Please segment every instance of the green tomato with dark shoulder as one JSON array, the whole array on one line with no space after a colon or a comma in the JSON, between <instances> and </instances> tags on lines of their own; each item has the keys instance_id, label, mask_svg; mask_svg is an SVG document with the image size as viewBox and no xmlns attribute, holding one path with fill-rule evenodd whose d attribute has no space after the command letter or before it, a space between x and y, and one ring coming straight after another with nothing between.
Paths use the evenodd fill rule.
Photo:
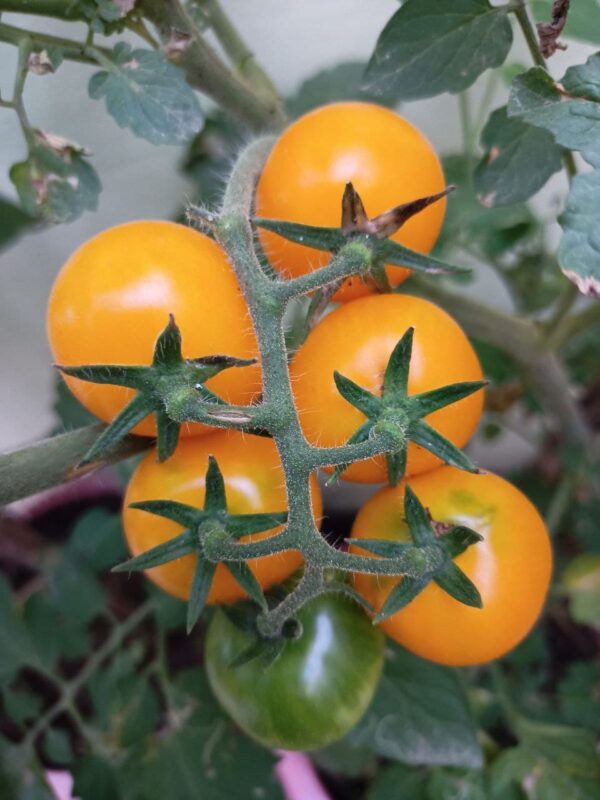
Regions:
<instances>
[{"instance_id":1,"label":"green tomato with dark shoulder","mask_svg":"<svg viewBox=\"0 0 600 800\"><path fill-rule=\"evenodd\" d=\"M205 663L210 684L218 700L243 731L266 747L290 750L308 750L322 747L344 736L360 719L370 703L381 674L384 656L384 636L353 601L341 594L326 594L312 600L298 612L297 618L302 627L300 637L286 641L277 659L267 666L260 657L237 666L231 664L252 642L251 634L236 627L220 609L216 612L208 628L205 645Z\"/></svg>"}]
</instances>

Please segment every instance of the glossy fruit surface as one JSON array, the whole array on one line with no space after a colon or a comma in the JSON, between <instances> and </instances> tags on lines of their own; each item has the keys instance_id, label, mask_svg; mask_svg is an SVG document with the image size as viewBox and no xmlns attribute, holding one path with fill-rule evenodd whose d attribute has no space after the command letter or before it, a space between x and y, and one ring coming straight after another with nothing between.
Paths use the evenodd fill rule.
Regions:
<instances>
[{"instance_id":1,"label":"glossy fruit surface","mask_svg":"<svg viewBox=\"0 0 600 800\"><path fill-rule=\"evenodd\" d=\"M492 474L475 475L445 467L410 480L410 486L436 522L465 525L480 533L485 539L469 548L454 561L477 586L483 600L483 609L471 608L456 601L435 584L430 584L406 607L383 622L381 626L389 636L419 656L444 664L462 666L486 662L499 657L512 649L524 638L535 623L542 609L550 582L552 566L551 544L544 522L535 508L522 492L502 478ZM408 535L403 516L403 486L381 490L362 507L352 528L352 537L407 540ZM361 575L355 575L355 587L378 609L395 583L395 579Z\"/></svg>"},{"instance_id":2,"label":"glossy fruit surface","mask_svg":"<svg viewBox=\"0 0 600 800\"><path fill-rule=\"evenodd\" d=\"M384 637L357 605L344 596L329 594L313 599L296 615L302 626L302 635L297 639L287 641L279 657L266 669L259 658L236 667L230 664L252 641L249 634L233 625L223 612L217 612L210 623L205 643L205 660L209 681L218 699L235 721L247 734L268 747L290 750L306 750L321 747L340 738L356 724L370 703L381 673L384 651Z\"/></svg>"},{"instance_id":3,"label":"glossy fruit surface","mask_svg":"<svg viewBox=\"0 0 600 800\"><path fill-rule=\"evenodd\" d=\"M276 447L271 439L230 431L220 431L181 441L173 456L163 463L157 463L155 453L149 453L137 468L128 486L124 502L123 521L126 538L132 555L136 556L166 541L181 532L183 528L174 522L140 510L129 508L129 504L147 500L167 499L202 508L205 494L205 479L209 454L215 457L224 478L228 512L234 514L259 513L285 511L287 507L284 477ZM194 553L146 571L146 575L165 591L181 599L188 599L196 561ZM302 557L296 550L248 561L249 565L263 588L284 580L302 564ZM218 564L208 599L209 603L231 602L246 596L224 565ZM313 478L312 489L313 511L317 520L321 518L322 506L318 483ZM280 527L251 535L253 541L275 535ZM249 541L248 536L239 541Z\"/></svg>"},{"instance_id":4,"label":"glossy fruit surface","mask_svg":"<svg viewBox=\"0 0 600 800\"><path fill-rule=\"evenodd\" d=\"M439 159L429 142L418 129L393 111L374 104L358 102L343 102L320 107L293 122L277 140L267 160L257 186L256 199L256 216L320 226L340 226L341 201L345 185L350 180L361 197L369 217L373 217L397 205L439 192L445 187L445 180ZM295 277L327 264L330 254L290 242L271 232L260 231L260 241L273 267L284 274ZM446 200L441 200L410 219L391 239L417 251L428 253L437 239L443 222ZM346 281L333 298L337 301L348 301L370 293L371 289L358 277ZM393 286L401 283L411 273L401 267L389 266L386 271Z\"/></svg>"},{"instance_id":5,"label":"glossy fruit surface","mask_svg":"<svg viewBox=\"0 0 600 800\"><path fill-rule=\"evenodd\" d=\"M374 394L380 394L385 369L392 350L409 327L414 326L413 350L409 375L409 394L415 394L456 382L481 380L482 373L476 354L461 328L444 310L425 300L405 295L388 294L367 297L339 307L323 319L311 332L291 363L292 386L304 433L312 444L326 447L344 444L365 420L364 415L339 394L334 381L335 369ZM463 447L473 433L481 416L484 392L478 392L429 415L426 419L433 427L459 447ZM344 479L368 483L383 482L387 479L384 457L377 458L352 464L343 474ZM407 474L412 475L440 466L440 460L419 446L408 444Z\"/></svg>"},{"instance_id":6,"label":"glossy fruit surface","mask_svg":"<svg viewBox=\"0 0 600 800\"><path fill-rule=\"evenodd\" d=\"M190 358L219 354L248 358L257 357L256 340L240 287L222 249L206 236L182 225L164 221L136 221L107 229L82 245L64 265L53 286L48 308L48 336L55 361L61 365L109 364L146 365L151 364L155 342L172 313L182 333L183 356ZM66 377L67 384L79 400L95 415L108 423L131 400L132 391L122 387L94 384ZM246 403L260 391L260 369L255 366L228 369L206 382L208 387L229 402ZM134 432L146 435L155 434L154 418L148 417L135 428ZM202 425L182 426L182 435L207 431Z\"/></svg>"}]
</instances>

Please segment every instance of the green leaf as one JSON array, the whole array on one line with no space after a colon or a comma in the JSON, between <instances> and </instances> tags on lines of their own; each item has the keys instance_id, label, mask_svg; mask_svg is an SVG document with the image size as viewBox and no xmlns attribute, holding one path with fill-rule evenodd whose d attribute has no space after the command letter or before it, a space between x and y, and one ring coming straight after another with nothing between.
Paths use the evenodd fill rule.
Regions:
<instances>
[{"instance_id":1,"label":"green leaf","mask_svg":"<svg viewBox=\"0 0 600 800\"><path fill-rule=\"evenodd\" d=\"M590 56L585 64L569 68L560 82L560 90L548 73L540 67L533 68L513 81L508 106L508 117L517 117L531 124L550 131L558 144L569 149L579 151L590 164L600 166L600 53Z\"/></svg>"},{"instance_id":2,"label":"green leaf","mask_svg":"<svg viewBox=\"0 0 600 800\"><path fill-rule=\"evenodd\" d=\"M581 624L593 626L600 629L600 555L590 554L581 554L572 560L562 576L561 583L562 592L569 598L571 615L575 621Z\"/></svg>"},{"instance_id":3,"label":"green leaf","mask_svg":"<svg viewBox=\"0 0 600 800\"><path fill-rule=\"evenodd\" d=\"M98 423L98 419L87 410L72 393L62 378L58 371L55 376L53 406L53 410L58 420L57 424L53 432L60 433Z\"/></svg>"},{"instance_id":4,"label":"green leaf","mask_svg":"<svg viewBox=\"0 0 600 800\"><path fill-rule=\"evenodd\" d=\"M427 800L490 800L486 787L485 775L480 771L446 770L436 770L428 783L427 790ZM508 798L494 796L494 800L508 800ZM523 800L520 798L514 798L511 800Z\"/></svg>"},{"instance_id":5,"label":"green leaf","mask_svg":"<svg viewBox=\"0 0 600 800\"><path fill-rule=\"evenodd\" d=\"M489 207L525 201L542 188L550 177L562 168L562 154L551 133L531 125L518 118L509 118L505 106L493 112L482 132L481 140L485 153L474 174L475 189L482 205Z\"/></svg>"},{"instance_id":6,"label":"green leaf","mask_svg":"<svg viewBox=\"0 0 600 800\"><path fill-rule=\"evenodd\" d=\"M6 739L0 738L0 797L4 800L56 800L56 796L46 782L43 770L37 759L33 750L7 744Z\"/></svg>"},{"instance_id":7,"label":"green leaf","mask_svg":"<svg viewBox=\"0 0 600 800\"><path fill-rule=\"evenodd\" d=\"M460 681L455 671L418 658L396 645L388 647L383 675L373 701L362 720L344 740L359 748L365 748L382 757L412 765L450 765L478 768L482 766L483 760L468 702Z\"/></svg>"},{"instance_id":8,"label":"green leaf","mask_svg":"<svg viewBox=\"0 0 600 800\"><path fill-rule=\"evenodd\" d=\"M392 95L398 100L411 100L433 96L445 92L459 92L472 85L479 75L488 69L500 66L508 55L512 42L512 30L505 8L493 8L487 0L407 0L391 18L381 33L367 69L363 85L367 91Z\"/></svg>"},{"instance_id":9,"label":"green leaf","mask_svg":"<svg viewBox=\"0 0 600 800\"><path fill-rule=\"evenodd\" d=\"M570 6L565 27L560 38L571 38L594 44L600 44L600 6L596 0L575 0ZM531 6L535 19L541 22L549 22L552 17L552 8L554 0L532 0Z\"/></svg>"},{"instance_id":10,"label":"green leaf","mask_svg":"<svg viewBox=\"0 0 600 800\"><path fill-rule=\"evenodd\" d=\"M2 699L4 710L13 721L19 725L23 725L30 720L37 718L43 706L43 701L41 697L26 689L23 690L12 687L6 688L3 692Z\"/></svg>"},{"instance_id":11,"label":"green leaf","mask_svg":"<svg viewBox=\"0 0 600 800\"><path fill-rule=\"evenodd\" d=\"M370 94L361 88L361 83L366 66L365 62L345 62L319 72L302 83L298 90L287 102L287 106L290 116L294 118L302 115L313 109L328 103L353 100L362 101L374 100L381 105L394 105L394 101L383 97Z\"/></svg>"},{"instance_id":12,"label":"green leaf","mask_svg":"<svg viewBox=\"0 0 600 800\"><path fill-rule=\"evenodd\" d=\"M592 172L577 176L573 179L564 211L559 221L563 229L563 233L558 252L558 260L563 273L576 284L582 293L595 298L600 297L600 240L598 226L597 210L600 205L600 167ZM600 137L600 123L597 130Z\"/></svg>"},{"instance_id":13,"label":"green leaf","mask_svg":"<svg viewBox=\"0 0 600 800\"><path fill-rule=\"evenodd\" d=\"M13 601L10 587L4 578L0 576L0 682L5 686L11 682L21 667L28 665L34 665L39 664L39 659L33 642L16 611Z\"/></svg>"},{"instance_id":14,"label":"green leaf","mask_svg":"<svg viewBox=\"0 0 600 800\"><path fill-rule=\"evenodd\" d=\"M79 517L69 540L68 550L84 561L96 573L102 572L126 556L126 548L119 514L109 512L102 508L95 508Z\"/></svg>"},{"instance_id":15,"label":"green leaf","mask_svg":"<svg viewBox=\"0 0 600 800\"><path fill-rule=\"evenodd\" d=\"M55 764L62 765L69 764L73 757L70 737L64 729L50 728L45 731L43 748L46 756L49 760Z\"/></svg>"},{"instance_id":16,"label":"green leaf","mask_svg":"<svg viewBox=\"0 0 600 800\"><path fill-rule=\"evenodd\" d=\"M72 624L85 626L103 612L106 605L106 597L104 589L98 581L91 568L81 559L67 552L64 557L49 573L48 580L51 597L59 613Z\"/></svg>"},{"instance_id":17,"label":"green leaf","mask_svg":"<svg viewBox=\"0 0 600 800\"><path fill-rule=\"evenodd\" d=\"M128 44L121 42L114 47L112 68L95 73L89 81L89 95L94 99L105 99L107 109L119 126L129 128L134 134L155 144L182 144L198 133L203 123L203 118L198 100L193 90L186 82L183 72L168 61L164 55L157 51L138 49L132 51Z\"/></svg>"},{"instance_id":18,"label":"green leaf","mask_svg":"<svg viewBox=\"0 0 600 800\"><path fill-rule=\"evenodd\" d=\"M545 759L562 771L569 774L586 779L596 779L600 781L600 761L598 757L596 735L592 732L580 728L535 722L521 717L515 725L515 729L521 744Z\"/></svg>"},{"instance_id":19,"label":"green leaf","mask_svg":"<svg viewBox=\"0 0 600 800\"><path fill-rule=\"evenodd\" d=\"M600 665L596 663L580 661L569 665L566 676L558 685L558 698L562 717L567 723L588 728L600 733Z\"/></svg>"},{"instance_id":20,"label":"green leaf","mask_svg":"<svg viewBox=\"0 0 600 800\"><path fill-rule=\"evenodd\" d=\"M116 800L121 800L122 796L119 786L116 772L111 764L93 753L89 753L76 760L71 770L74 779L73 790L73 796L86 800L105 800L109 798Z\"/></svg>"},{"instance_id":21,"label":"green leaf","mask_svg":"<svg viewBox=\"0 0 600 800\"><path fill-rule=\"evenodd\" d=\"M423 770L416 769L398 764L391 764L379 771L370 786L365 800L431 800L427 792L427 773Z\"/></svg>"},{"instance_id":22,"label":"green leaf","mask_svg":"<svg viewBox=\"0 0 600 800\"><path fill-rule=\"evenodd\" d=\"M65 617L57 605L56 599L50 596L48 592L40 591L31 596L28 600L25 607L24 621L28 632L35 645L35 649L38 659L47 669L52 670L60 657L71 658L83 658L89 653L90 645L90 637L85 625L70 616Z\"/></svg>"},{"instance_id":23,"label":"green leaf","mask_svg":"<svg viewBox=\"0 0 600 800\"><path fill-rule=\"evenodd\" d=\"M75 221L84 211L96 211L101 184L96 172L86 160L81 149L56 137L39 133L39 143L32 147L27 160L14 164L10 171L10 178L17 190L25 211L30 215L50 223L63 223Z\"/></svg>"},{"instance_id":24,"label":"green leaf","mask_svg":"<svg viewBox=\"0 0 600 800\"><path fill-rule=\"evenodd\" d=\"M7 199L0 197L0 249L7 247L12 242L34 224L35 220L28 214Z\"/></svg>"},{"instance_id":25,"label":"green leaf","mask_svg":"<svg viewBox=\"0 0 600 800\"><path fill-rule=\"evenodd\" d=\"M155 747L144 760L142 769L137 771L142 781L142 789L138 794L146 800L162 800L166 797L174 797L178 800L246 800L253 798L264 800L283 800L283 794L274 772L275 758L272 753L236 732L234 727L218 706L208 686L204 672L195 669L178 675L178 685L191 695L184 699L185 707L192 701L193 713L182 717L183 722L158 739Z\"/></svg>"}]
</instances>

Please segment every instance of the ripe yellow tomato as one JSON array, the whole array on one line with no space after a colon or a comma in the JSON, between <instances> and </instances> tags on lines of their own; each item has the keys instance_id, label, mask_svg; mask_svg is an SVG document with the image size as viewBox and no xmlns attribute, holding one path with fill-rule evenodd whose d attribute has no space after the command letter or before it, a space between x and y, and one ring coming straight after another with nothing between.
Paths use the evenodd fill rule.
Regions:
<instances>
[{"instance_id":1,"label":"ripe yellow tomato","mask_svg":"<svg viewBox=\"0 0 600 800\"><path fill-rule=\"evenodd\" d=\"M211 239L185 226L165 221L135 221L107 229L83 244L63 266L52 289L48 311L48 335L55 362L67 366L95 364L150 365L155 343L172 313L181 331L183 354L189 358L220 354L253 359L258 353L256 339L240 287L223 250ZM111 421L133 397L133 391L126 388L88 383L68 376L64 379L77 398L93 413L106 422ZM260 391L260 371L257 365L228 369L208 381L207 386L230 403L247 403ZM135 427L134 433L153 436L156 432L154 418L148 417ZM202 425L181 426L182 436L207 431Z\"/></svg>"},{"instance_id":2,"label":"ripe yellow tomato","mask_svg":"<svg viewBox=\"0 0 600 800\"><path fill-rule=\"evenodd\" d=\"M482 372L476 355L462 329L444 310L426 300L406 295L388 294L366 297L339 307L323 319L311 332L292 360L290 370L295 400L303 430L309 442L322 448L344 444L365 420L364 415L341 396L334 382L335 369L374 394L380 394L385 370L390 354L410 325L415 327L408 387L410 394L417 394L456 382L481 380ZM479 391L430 415L426 419L436 430L460 448L473 434L482 413L483 392ZM386 481L386 469L384 457L352 463L342 476L348 480L367 483ZM426 450L411 443L408 448L407 475L421 473L440 465L439 459Z\"/></svg>"},{"instance_id":3,"label":"ripe yellow tomato","mask_svg":"<svg viewBox=\"0 0 600 800\"><path fill-rule=\"evenodd\" d=\"M287 507L286 489L280 459L273 440L232 431L219 431L181 441L173 456L165 462L157 463L155 453L149 453L137 468L128 486L124 502L123 521L125 534L132 556L137 556L181 533L182 527L167 519L136 509L129 508L130 503L166 499L202 508L204 502L206 473L209 455L215 456L224 479L228 513L247 514L285 511ZM147 576L166 592L181 599L188 600L197 556L191 554L146 571ZM288 551L249 561L248 565L264 589L282 581L302 565L302 555L297 551ZM224 565L218 564L208 599L209 603L229 603L246 596ZM311 485L314 518L319 522L322 512L322 503L317 481L313 477ZM280 532L280 527L243 537L240 541L258 540Z\"/></svg>"},{"instance_id":4,"label":"ripe yellow tomato","mask_svg":"<svg viewBox=\"0 0 600 800\"><path fill-rule=\"evenodd\" d=\"M526 496L507 481L493 474L473 475L447 466L410 480L410 486L436 522L468 526L484 536L482 541L470 547L454 561L475 584L481 594L483 605L481 609L469 607L455 600L432 582L407 606L383 622L382 627L389 636L419 656L447 665L463 666L483 663L502 656L516 646L533 627L542 609L551 579L552 559L550 539L542 518ZM352 538L404 540L409 538L403 510L404 487L383 488L362 507L353 525ZM355 586L378 610L398 579L356 574Z\"/></svg>"},{"instance_id":5,"label":"ripe yellow tomato","mask_svg":"<svg viewBox=\"0 0 600 800\"><path fill-rule=\"evenodd\" d=\"M361 196L368 215L373 217L397 205L441 191L446 184L439 158L424 135L405 119L387 108L365 102L341 102L317 108L292 123L277 140L268 158L258 183L256 194L256 216L319 226L340 226L341 202L345 184L350 181ZM274 233L261 230L259 234L264 251L275 269L287 276L296 277L327 264L330 254L288 241ZM413 217L391 238L409 248L426 254L431 250L441 230L446 202L444 198ZM333 297L337 301L347 301L371 293L371 289L358 277L347 280ZM389 282L395 287L411 273L400 267L387 266Z\"/></svg>"}]
</instances>

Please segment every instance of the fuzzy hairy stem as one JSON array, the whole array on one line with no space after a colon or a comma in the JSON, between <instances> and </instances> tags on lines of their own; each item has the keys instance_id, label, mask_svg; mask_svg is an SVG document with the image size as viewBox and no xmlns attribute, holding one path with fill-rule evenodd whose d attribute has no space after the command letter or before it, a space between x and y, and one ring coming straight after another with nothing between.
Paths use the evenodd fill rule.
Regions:
<instances>
[{"instance_id":1,"label":"fuzzy hairy stem","mask_svg":"<svg viewBox=\"0 0 600 800\"><path fill-rule=\"evenodd\" d=\"M235 115L254 131L280 128L284 123L286 117L278 100L272 97L267 101L263 95L259 96L250 85L233 74L204 39L195 23L179 0L143 0L139 8L146 18L151 21L158 31L163 42L168 43L174 31L189 37L189 44L176 60L185 72L189 83L206 94L214 100L224 109Z\"/></svg>"}]
</instances>

